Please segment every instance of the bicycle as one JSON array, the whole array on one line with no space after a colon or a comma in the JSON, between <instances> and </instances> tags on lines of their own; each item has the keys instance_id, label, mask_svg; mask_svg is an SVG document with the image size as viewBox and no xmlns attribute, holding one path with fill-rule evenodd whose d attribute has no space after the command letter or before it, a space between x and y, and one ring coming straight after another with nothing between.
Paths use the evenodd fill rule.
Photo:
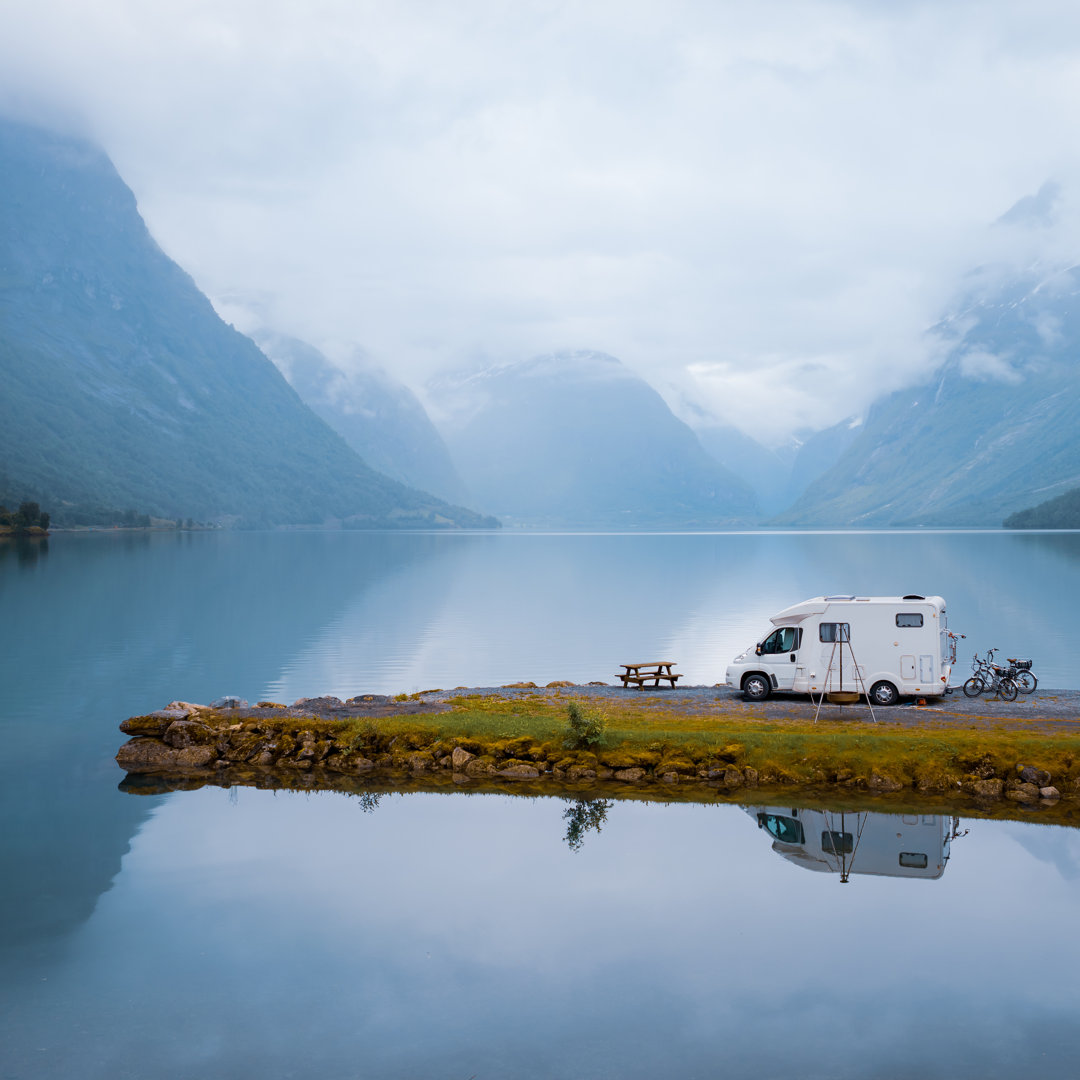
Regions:
<instances>
[{"instance_id":1,"label":"bicycle","mask_svg":"<svg viewBox=\"0 0 1080 1080\"><path fill-rule=\"evenodd\" d=\"M980 661L976 652L972 662L974 674L962 685L965 696L974 697L985 691L991 692L1007 701L1015 700L1020 690L1016 679L1018 672L1014 665L1007 668L994 664L993 660L996 649L989 649L985 660Z\"/></svg>"},{"instance_id":2,"label":"bicycle","mask_svg":"<svg viewBox=\"0 0 1080 1080\"><path fill-rule=\"evenodd\" d=\"M1015 681L1021 694L1029 695L1034 692L1038 684L1037 678L1031 669L1032 661L1028 659L1007 658L1009 664L1016 669Z\"/></svg>"}]
</instances>

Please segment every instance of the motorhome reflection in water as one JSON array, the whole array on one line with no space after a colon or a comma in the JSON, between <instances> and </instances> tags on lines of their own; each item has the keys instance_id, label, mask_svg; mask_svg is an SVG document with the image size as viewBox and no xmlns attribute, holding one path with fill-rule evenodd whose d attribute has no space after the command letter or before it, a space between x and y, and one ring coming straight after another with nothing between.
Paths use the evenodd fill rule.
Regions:
<instances>
[{"instance_id":1,"label":"motorhome reflection in water","mask_svg":"<svg viewBox=\"0 0 1080 1080\"><path fill-rule=\"evenodd\" d=\"M939 815L892 815L862 811L827 811L760 806L742 808L773 838L772 849L790 862L813 871L838 874L845 883L851 874L936 879L942 876L950 854L950 842L957 833L957 823Z\"/></svg>"},{"instance_id":2,"label":"motorhome reflection in water","mask_svg":"<svg viewBox=\"0 0 1080 1080\"><path fill-rule=\"evenodd\" d=\"M774 691L868 694L873 705L892 705L903 695L938 696L946 693L955 658L956 637L948 631L945 601L940 596L862 597L846 595L817 597L788 608L771 617L772 630L734 659L725 672L728 685L739 687L750 700L764 700Z\"/></svg>"}]
</instances>

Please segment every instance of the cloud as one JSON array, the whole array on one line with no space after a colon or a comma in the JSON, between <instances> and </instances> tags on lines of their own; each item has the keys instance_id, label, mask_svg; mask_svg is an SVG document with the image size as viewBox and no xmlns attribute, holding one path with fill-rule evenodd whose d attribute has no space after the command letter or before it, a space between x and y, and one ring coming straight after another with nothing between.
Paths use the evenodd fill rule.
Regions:
<instances>
[{"instance_id":1,"label":"cloud","mask_svg":"<svg viewBox=\"0 0 1080 1080\"><path fill-rule=\"evenodd\" d=\"M102 142L133 189L157 239L217 302L257 304L275 328L307 339L362 342L379 362L413 384L479 353L507 359L561 347L596 348L615 354L666 392L777 440L802 424L823 425L864 409L873 397L927 372L937 357L923 330L938 320L961 274L977 263L1074 248L1080 231L1048 188L1027 207L1040 221L1057 212L1056 228L987 227L1052 177L1066 193L1076 170L1080 13L1065 3L889 4L780 0L758 5L655 1L398 3L139 0L42 0L6 10L0 44L0 108L81 129Z\"/></svg>"}]
</instances>

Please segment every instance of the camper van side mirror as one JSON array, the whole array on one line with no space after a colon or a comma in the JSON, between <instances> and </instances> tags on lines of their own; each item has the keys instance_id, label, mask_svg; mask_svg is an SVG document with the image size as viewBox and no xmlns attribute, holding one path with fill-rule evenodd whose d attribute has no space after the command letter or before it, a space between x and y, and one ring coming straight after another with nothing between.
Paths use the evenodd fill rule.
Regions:
<instances>
[{"instance_id":1,"label":"camper van side mirror","mask_svg":"<svg viewBox=\"0 0 1080 1080\"><path fill-rule=\"evenodd\" d=\"M762 652L762 648L761 644L758 644L755 649L755 654L759 656L760 656Z\"/></svg>"}]
</instances>

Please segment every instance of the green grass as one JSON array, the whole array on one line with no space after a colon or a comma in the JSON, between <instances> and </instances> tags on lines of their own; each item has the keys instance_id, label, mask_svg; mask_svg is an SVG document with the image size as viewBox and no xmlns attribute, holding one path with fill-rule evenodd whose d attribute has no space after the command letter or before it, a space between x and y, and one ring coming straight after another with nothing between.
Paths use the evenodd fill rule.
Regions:
<instances>
[{"instance_id":1,"label":"green grass","mask_svg":"<svg viewBox=\"0 0 1080 1080\"><path fill-rule=\"evenodd\" d=\"M684 713L663 705L614 703L601 709L605 735L600 745L567 749L567 707L574 698L552 699L540 694L512 698L464 697L453 699L448 713L338 721L280 720L280 724L313 730L322 737L347 738L366 751L445 750L459 744L472 752L504 757L526 745L548 759L593 760L619 768L632 759L637 763L682 762L685 768L735 765L784 782L834 783L878 773L907 786L935 790L989 775L1009 779L1019 763L1047 770L1061 791L1080 779L1080 734L1070 730L1036 731L970 724L919 729L895 724L822 719L817 723L801 720L773 719L718 708L698 713ZM581 698L582 707L596 711L595 702Z\"/></svg>"}]
</instances>

